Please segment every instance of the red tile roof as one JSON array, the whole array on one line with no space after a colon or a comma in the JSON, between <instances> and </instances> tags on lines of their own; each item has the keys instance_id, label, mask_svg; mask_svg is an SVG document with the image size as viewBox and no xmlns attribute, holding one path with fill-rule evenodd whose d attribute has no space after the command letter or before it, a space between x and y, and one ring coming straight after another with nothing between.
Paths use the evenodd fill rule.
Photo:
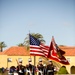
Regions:
<instances>
[{"instance_id":1,"label":"red tile roof","mask_svg":"<svg viewBox=\"0 0 75 75\"><path fill-rule=\"evenodd\" d=\"M64 52L65 50L65 56L75 56L75 47L71 47L65 46L59 46Z\"/></svg>"},{"instance_id":2,"label":"red tile roof","mask_svg":"<svg viewBox=\"0 0 75 75\"><path fill-rule=\"evenodd\" d=\"M4 52L0 52L0 55L4 55L13 56L29 56L30 55L30 51L25 48L27 47L22 47L15 46L8 48L9 49L2 51ZM64 51L65 51L65 56L75 56L75 47L62 46L58 46Z\"/></svg>"},{"instance_id":3,"label":"red tile roof","mask_svg":"<svg viewBox=\"0 0 75 75\"><path fill-rule=\"evenodd\" d=\"M3 55L3 52L0 52L0 55Z\"/></svg>"},{"instance_id":4,"label":"red tile roof","mask_svg":"<svg viewBox=\"0 0 75 75\"><path fill-rule=\"evenodd\" d=\"M21 47L13 46L15 47L11 47L6 50L5 50L1 53L9 56L29 56L30 54L29 55L30 52L25 48L27 47Z\"/></svg>"}]
</instances>

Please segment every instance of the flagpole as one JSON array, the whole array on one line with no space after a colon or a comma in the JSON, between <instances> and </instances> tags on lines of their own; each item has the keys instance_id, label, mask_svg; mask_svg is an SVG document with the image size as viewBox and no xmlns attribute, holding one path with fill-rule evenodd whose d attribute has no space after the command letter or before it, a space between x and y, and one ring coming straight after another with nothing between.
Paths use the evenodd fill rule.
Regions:
<instances>
[{"instance_id":1,"label":"flagpole","mask_svg":"<svg viewBox=\"0 0 75 75\"><path fill-rule=\"evenodd\" d=\"M29 50L30 48L30 29L29 31ZM31 59L31 54L30 57Z\"/></svg>"},{"instance_id":2,"label":"flagpole","mask_svg":"<svg viewBox=\"0 0 75 75\"><path fill-rule=\"evenodd\" d=\"M36 65L36 56L35 55L33 57L34 58L34 66ZM29 36L29 45L30 45L30 36ZM30 34L30 31L29 31L29 34ZM30 58L31 58L31 55L30 55ZM29 47L31 47L29 46ZM30 48L29 49L30 49Z\"/></svg>"},{"instance_id":3,"label":"flagpole","mask_svg":"<svg viewBox=\"0 0 75 75\"><path fill-rule=\"evenodd\" d=\"M34 56L34 66L36 66L36 56Z\"/></svg>"}]
</instances>

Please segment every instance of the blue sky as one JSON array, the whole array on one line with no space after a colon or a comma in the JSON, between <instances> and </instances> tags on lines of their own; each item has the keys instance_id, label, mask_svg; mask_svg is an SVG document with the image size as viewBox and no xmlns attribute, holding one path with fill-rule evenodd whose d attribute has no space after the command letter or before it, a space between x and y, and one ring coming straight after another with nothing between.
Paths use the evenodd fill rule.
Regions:
<instances>
[{"instance_id":1,"label":"blue sky","mask_svg":"<svg viewBox=\"0 0 75 75\"><path fill-rule=\"evenodd\" d=\"M54 37L56 42L59 46L60 45L75 46L75 0L0 0L0 42L3 41L7 44L7 48L12 46L16 46L17 44L22 43L29 32L30 30L30 33L39 33L43 35L44 39L45 40L47 45L50 45L50 42L53 35Z\"/></svg>"}]
</instances>

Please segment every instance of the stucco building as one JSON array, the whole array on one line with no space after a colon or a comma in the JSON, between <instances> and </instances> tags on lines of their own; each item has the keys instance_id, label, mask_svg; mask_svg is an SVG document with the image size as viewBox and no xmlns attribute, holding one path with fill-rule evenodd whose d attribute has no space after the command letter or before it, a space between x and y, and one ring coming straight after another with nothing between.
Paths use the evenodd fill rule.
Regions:
<instances>
[{"instance_id":1,"label":"stucco building","mask_svg":"<svg viewBox=\"0 0 75 75\"><path fill-rule=\"evenodd\" d=\"M18 60L22 59L23 61L23 65L29 64L28 63L28 58L32 58L32 64L34 64L34 56L30 56L30 54L29 50L26 49L26 47L22 47L15 46L11 47L7 49L2 52L0 52L0 67L4 67L4 68L8 67L9 68L11 66L15 66L15 68L18 64L17 63ZM69 73L71 73L75 68L75 47L61 46L60 47L64 52L65 50L65 55L66 59L70 62L70 65L65 65ZM36 64L35 65L39 64L38 63L38 59L41 57L37 56L36 57L35 62ZM57 64L55 65L61 66L63 65L57 62L54 62ZM48 62L44 57L43 59L44 63L47 63ZM11 62L7 60L10 59L11 59ZM58 65L58 64L59 64L60 65Z\"/></svg>"}]
</instances>

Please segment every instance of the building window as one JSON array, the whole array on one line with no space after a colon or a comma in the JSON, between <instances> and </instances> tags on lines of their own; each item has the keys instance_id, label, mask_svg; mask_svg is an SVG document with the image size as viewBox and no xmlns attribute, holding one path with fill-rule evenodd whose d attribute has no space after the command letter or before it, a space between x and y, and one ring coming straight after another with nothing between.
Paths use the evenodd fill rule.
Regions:
<instances>
[{"instance_id":1,"label":"building window","mask_svg":"<svg viewBox=\"0 0 75 75\"><path fill-rule=\"evenodd\" d=\"M8 63L9 62L12 62L12 59L11 58L7 58Z\"/></svg>"},{"instance_id":2,"label":"building window","mask_svg":"<svg viewBox=\"0 0 75 75\"><path fill-rule=\"evenodd\" d=\"M68 62L70 62L70 58L67 58Z\"/></svg>"}]
</instances>

